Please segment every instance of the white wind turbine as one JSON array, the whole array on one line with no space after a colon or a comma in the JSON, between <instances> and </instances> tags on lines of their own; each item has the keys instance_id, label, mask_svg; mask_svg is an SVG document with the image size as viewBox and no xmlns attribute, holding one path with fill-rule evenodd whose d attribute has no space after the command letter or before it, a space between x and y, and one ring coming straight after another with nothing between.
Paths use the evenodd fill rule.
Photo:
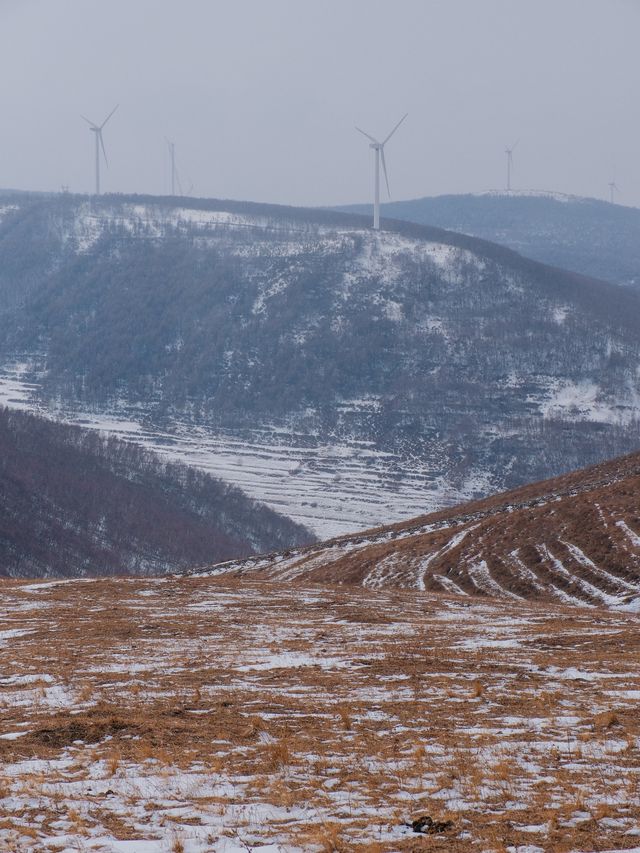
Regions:
<instances>
[{"instance_id":1,"label":"white wind turbine","mask_svg":"<svg viewBox=\"0 0 640 853\"><path fill-rule=\"evenodd\" d=\"M96 184L96 195L100 195L100 147L102 151L105 161L105 163L108 167L108 162L102 134L103 128L117 109L119 105L117 105L106 118L101 125L97 125L84 116L80 116L90 125L90 131L95 133L95 162Z\"/></svg>"},{"instance_id":2,"label":"white wind turbine","mask_svg":"<svg viewBox=\"0 0 640 853\"><path fill-rule=\"evenodd\" d=\"M180 175L176 164L175 143L166 137L165 138L169 154L170 166L171 196L176 196L176 187L180 196L190 195L193 189L193 183L190 184L186 192L184 190L180 179Z\"/></svg>"},{"instance_id":3,"label":"white wind turbine","mask_svg":"<svg viewBox=\"0 0 640 853\"><path fill-rule=\"evenodd\" d=\"M519 141L518 139L512 146L505 149L505 153L507 158L507 183L506 188L509 193L511 190L511 173L513 166L513 153Z\"/></svg>"},{"instance_id":4,"label":"white wind turbine","mask_svg":"<svg viewBox=\"0 0 640 853\"><path fill-rule=\"evenodd\" d=\"M610 203L613 204L615 203L615 193L619 193L619 189L614 179L608 184L610 192Z\"/></svg>"},{"instance_id":5,"label":"white wind turbine","mask_svg":"<svg viewBox=\"0 0 640 853\"><path fill-rule=\"evenodd\" d=\"M374 149L375 155L374 202L374 215L373 228L378 231L380 227L380 161L382 161L382 166L384 173L387 191L390 198L390 191L384 153L384 147L389 140L409 114L407 112L400 120L384 140L381 143L369 134L357 127L356 129L370 140L370 148Z\"/></svg>"},{"instance_id":6,"label":"white wind turbine","mask_svg":"<svg viewBox=\"0 0 640 853\"><path fill-rule=\"evenodd\" d=\"M170 161L171 183L171 195L176 196L176 183L180 190L180 195L183 195L176 167L175 150L175 143L171 141L166 137L165 138L169 153Z\"/></svg>"}]
</instances>

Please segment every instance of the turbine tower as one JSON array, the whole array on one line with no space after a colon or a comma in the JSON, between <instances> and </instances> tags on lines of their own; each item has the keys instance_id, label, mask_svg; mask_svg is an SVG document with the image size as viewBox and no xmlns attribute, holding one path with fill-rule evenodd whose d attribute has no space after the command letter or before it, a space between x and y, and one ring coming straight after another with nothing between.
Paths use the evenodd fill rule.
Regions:
<instances>
[{"instance_id":1,"label":"turbine tower","mask_svg":"<svg viewBox=\"0 0 640 853\"><path fill-rule=\"evenodd\" d=\"M388 196L390 197L390 193L388 177L385 160L384 151L384 147L389 140L409 114L407 112L400 120L384 140L380 142L369 134L357 127L356 129L370 140L370 147L375 151L374 176L374 211L373 228L378 231L380 227L380 161L382 161L382 166L384 173Z\"/></svg>"},{"instance_id":2,"label":"turbine tower","mask_svg":"<svg viewBox=\"0 0 640 853\"><path fill-rule=\"evenodd\" d=\"M519 141L518 139L512 146L505 149L505 153L507 158L507 181L506 188L509 193L511 190L511 173L513 166L513 152L517 145Z\"/></svg>"},{"instance_id":3,"label":"turbine tower","mask_svg":"<svg viewBox=\"0 0 640 853\"><path fill-rule=\"evenodd\" d=\"M170 157L171 175L171 195L175 197L176 180L177 172L176 174L175 153L175 143L171 141L165 137L167 144L169 152Z\"/></svg>"},{"instance_id":4,"label":"turbine tower","mask_svg":"<svg viewBox=\"0 0 640 853\"><path fill-rule=\"evenodd\" d=\"M80 116L90 125L90 131L95 133L95 194L100 196L100 149L102 148L103 157L108 168L108 162L102 134L103 129L111 117L115 112L119 105L116 106L106 118L101 125L97 125L84 116Z\"/></svg>"}]
</instances>

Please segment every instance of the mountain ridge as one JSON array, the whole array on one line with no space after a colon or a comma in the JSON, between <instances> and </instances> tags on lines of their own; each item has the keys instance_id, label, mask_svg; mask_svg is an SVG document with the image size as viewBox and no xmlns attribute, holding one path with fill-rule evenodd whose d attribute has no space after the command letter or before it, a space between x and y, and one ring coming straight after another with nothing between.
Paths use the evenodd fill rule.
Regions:
<instances>
[{"instance_id":1,"label":"mountain ridge","mask_svg":"<svg viewBox=\"0 0 640 853\"><path fill-rule=\"evenodd\" d=\"M386 231L372 232L368 218L333 212L210 200L59 196L36 200L7 198L0 228L0 324L3 367L20 362L44 409L106 412L215 436L226 430L223 449L253 442L256 479L272 464L280 468L273 501L318 503L317 515L340 515L338 504L362 494L357 524L365 526L497 491L633 450L640 444L640 399L636 388L640 351L640 296L633 290L542 265L495 244L412 223L385 223ZM367 505L366 494L384 494L384 507ZM266 493L264 478L255 487Z\"/></svg>"},{"instance_id":2,"label":"mountain ridge","mask_svg":"<svg viewBox=\"0 0 640 853\"><path fill-rule=\"evenodd\" d=\"M451 194L382 203L382 214L404 220L449 228L499 243L543 263L636 288L640 285L640 251L637 247L640 234L640 209L616 204L597 199L542 191L520 191L514 190L455 195ZM339 207L335 209L362 213L368 212L370 206L358 204Z\"/></svg>"}]
</instances>

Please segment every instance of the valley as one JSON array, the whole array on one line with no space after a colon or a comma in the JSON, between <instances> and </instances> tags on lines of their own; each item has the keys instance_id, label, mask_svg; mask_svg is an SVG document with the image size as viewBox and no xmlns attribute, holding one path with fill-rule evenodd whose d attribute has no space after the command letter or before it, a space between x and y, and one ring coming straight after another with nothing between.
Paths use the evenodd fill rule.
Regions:
<instances>
[{"instance_id":1,"label":"valley","mask_svg":"<svg viewBox=\"0 0 640 853\"><path fill-rule=\"evenodd\" d=\"M41 414L129 441L157 453L160 457L194 467L239 487L248 495L306 527L321 539L406 518L418 511L427 511L470 497L483 487L484 483L471 481L459 493L449 489L443 478L435 479L426 460L404 458L398 454L377 450L370 442L345 439L341 442L326 443L319 437L276 426L259 429L219 430L178 421L161 428L150 423L142 407L115 409L106 412L78 411L60 405L50 409L38 402L38 386L21 378L21 372L14 369L0 374L0 405Z\"/></svg>"},{"instance_id":2,"label":"valley","mask_svg":"<svg viewBox=\"0 0 640 853\"><path fill-rule=\"evenodd\" d=\"M0 408L0 577L67 577L160 574L202 563L215 555L228 558L313 541L311 532L245 495L242 491L206 473L160 457L148 449L108 434L46 419L16 409Z\"/></svg>"}]
</instances>

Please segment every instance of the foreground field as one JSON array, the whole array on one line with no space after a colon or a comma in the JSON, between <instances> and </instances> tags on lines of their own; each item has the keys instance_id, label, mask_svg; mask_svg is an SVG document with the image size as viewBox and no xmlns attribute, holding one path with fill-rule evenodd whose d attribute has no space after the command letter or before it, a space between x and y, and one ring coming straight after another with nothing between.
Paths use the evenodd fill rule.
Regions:
<instances>
[{"instance_id":1,"label":"foreground field","mask_svg":"<svg viewBox=\"0 0 640 853\"><path fill-rule=\"evenodd\" d=\"M1 586L0 681L0 849L14 851L124 851L128 853L226 851L385 851L400 850L503 851L522 853L640 849L640 618L632 614L437 595L412 591L306 587L224 578L187 577L123 581L101 580L23 584L5 581ZM419 833L406 824L428 816Z\"/></svg>"}]
</instances>

